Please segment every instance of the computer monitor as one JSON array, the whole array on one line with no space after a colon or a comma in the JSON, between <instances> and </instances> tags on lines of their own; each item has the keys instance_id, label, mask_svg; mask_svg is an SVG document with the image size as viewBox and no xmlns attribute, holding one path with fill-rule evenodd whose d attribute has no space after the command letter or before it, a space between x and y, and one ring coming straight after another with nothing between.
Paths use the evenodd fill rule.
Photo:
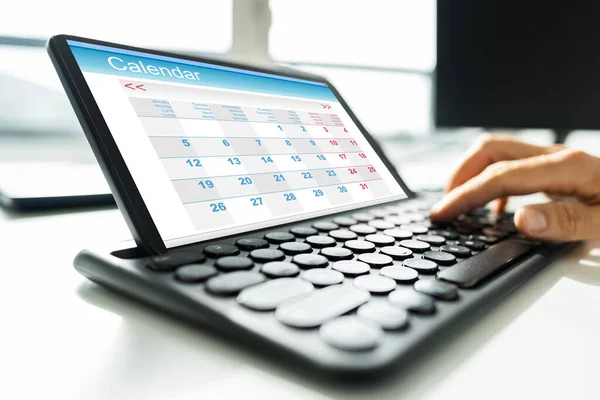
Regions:
<instances>
[{"instance_id":1,"label":"computer monitor","mask_svg":"<svg viewBox=\"0 0 600 400\"><path fill-rule=\"evenodd\" d=\"M600 129L600 53L597 48L600 41L600 3L593 1L556 2L521 0L488 1L472 0L437 0L437 65L435 73L435 120L438 127L471 126L493 128L535 128L552 129L561 133L577 129Z\"/></svg>"}]
</instances>

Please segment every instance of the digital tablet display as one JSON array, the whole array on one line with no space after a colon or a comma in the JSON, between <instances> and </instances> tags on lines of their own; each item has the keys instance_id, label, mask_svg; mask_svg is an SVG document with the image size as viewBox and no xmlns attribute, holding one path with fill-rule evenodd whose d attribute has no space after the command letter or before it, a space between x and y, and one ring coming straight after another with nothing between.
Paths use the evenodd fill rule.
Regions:
<instances>
[{"instance_id":1,"label":"digital tablet display","mask_svg":"<svg viewBox=\"0 0 600 400\"><path fill-rule=\"evenodd\" d=\"M166 247L171 247L227 235L406 197L405 193L326 83L295 78L68 40L68 43Z\"/></svg>"}]
</instances>

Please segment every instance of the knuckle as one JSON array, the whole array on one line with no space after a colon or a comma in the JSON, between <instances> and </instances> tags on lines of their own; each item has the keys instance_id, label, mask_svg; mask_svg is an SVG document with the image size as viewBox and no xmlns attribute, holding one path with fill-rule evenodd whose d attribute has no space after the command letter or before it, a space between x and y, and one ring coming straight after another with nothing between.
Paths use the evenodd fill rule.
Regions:
<instances>
[{"instance_id":1,"label":"knuckle","mask_svg":"<svg viewBox=\"0 0 600 400\"><path fill-rule=\"evenodd\" d=\"M589 158L588 154L580 150L574 149L566 149L561 151L560 152L560 157L561 161L564 161L575 165L579 165L583 164L587 162Z\"/></svg>"},{"instance_id":2,"label":"knuckle","mask_svg":"<svg viewBox=\"0 0 600 400\"><path fill-rule=\"evenodd\" d=\"M562 234L569 239L576 239L581 232L585 231L586 225L590 221L584 214L582 208L577 205L576 202L570 201L560 201L556 202L557 214L557 224Z\"/></svg>"},{"instance_id":3,"label":"knuckle","mask_svg":"<svg viewBox=\"0 0 600 400\"><path fill-rule=\"evenodd\" d=\"M488 179L495 179L500 178L511 170L510 162L506 161L500 161L486 167L484 174L487 175Z\"/></svg>"},{"instance_id":4,"label":"knuckle","mask_svg":"<svg viewBox=\"0 0 600 400\"><path fill-rule=\"evenodd\" d=\"M485 133L479 136L476 143L476 148L480 150L483 150L489 148L489 147L494 145L497 141L496 137L493 134Z\"/></svg>"},{"instance_id":5,"label":"knuckle","mask_svg":"<svg viewBox=\"0 0 600 400\"><path fill-rule=\"evenodd\" d=\"M506 182L508 174L513 170L513 164L509 161L500 161L490 165L486 168L481 176L481 179L486 186L495 193L499 196L503 196L506 191Z\"/></svg>"}]
</instances>

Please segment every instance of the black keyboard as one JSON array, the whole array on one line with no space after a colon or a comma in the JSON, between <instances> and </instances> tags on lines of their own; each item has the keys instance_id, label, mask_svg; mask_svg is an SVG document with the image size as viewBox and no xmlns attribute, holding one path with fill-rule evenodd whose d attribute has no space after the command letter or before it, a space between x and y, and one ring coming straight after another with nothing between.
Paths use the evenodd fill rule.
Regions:
<instances>
[{"instance_id":1,"label":"black keyboard","mask_svg":"<svg viewBox=\"0 0 600 400\"><path fill-rule=\"evenodd\" d=\"M338 374L377 374L391 367L401 365L425 345L445 336L446 330L485 305L500 298L548 263L562 246L530 240L517 233L511 214L493 215L486 209L477 209L451 223L437 224L428 219L428 210L436 197L426 196L417 199L399 202L297 224L173 250L165 255L141 258L124 251L107 254L83 250L75 261L76 268L90 279L133 295L170 312L223 330L253 346L269 346L314 367Z\"/></svg>"}]
</instances>

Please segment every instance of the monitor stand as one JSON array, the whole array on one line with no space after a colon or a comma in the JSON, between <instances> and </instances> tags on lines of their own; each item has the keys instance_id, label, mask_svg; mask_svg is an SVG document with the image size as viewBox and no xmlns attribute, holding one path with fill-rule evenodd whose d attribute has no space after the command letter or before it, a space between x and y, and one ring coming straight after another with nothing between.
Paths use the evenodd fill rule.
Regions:
<instances>
[{"instance_id":1,"label":"monitor stand","mask_svg":"<svg viewBox=\"0 0 600 400\"><path fill-rule=\"evenodd\" d=\"M570 130L560 129L554 129L553 131L555 136L554 143L557 144L564 144L566 140L567 137L571 131Z\"/></svg>"}]
</instances>

